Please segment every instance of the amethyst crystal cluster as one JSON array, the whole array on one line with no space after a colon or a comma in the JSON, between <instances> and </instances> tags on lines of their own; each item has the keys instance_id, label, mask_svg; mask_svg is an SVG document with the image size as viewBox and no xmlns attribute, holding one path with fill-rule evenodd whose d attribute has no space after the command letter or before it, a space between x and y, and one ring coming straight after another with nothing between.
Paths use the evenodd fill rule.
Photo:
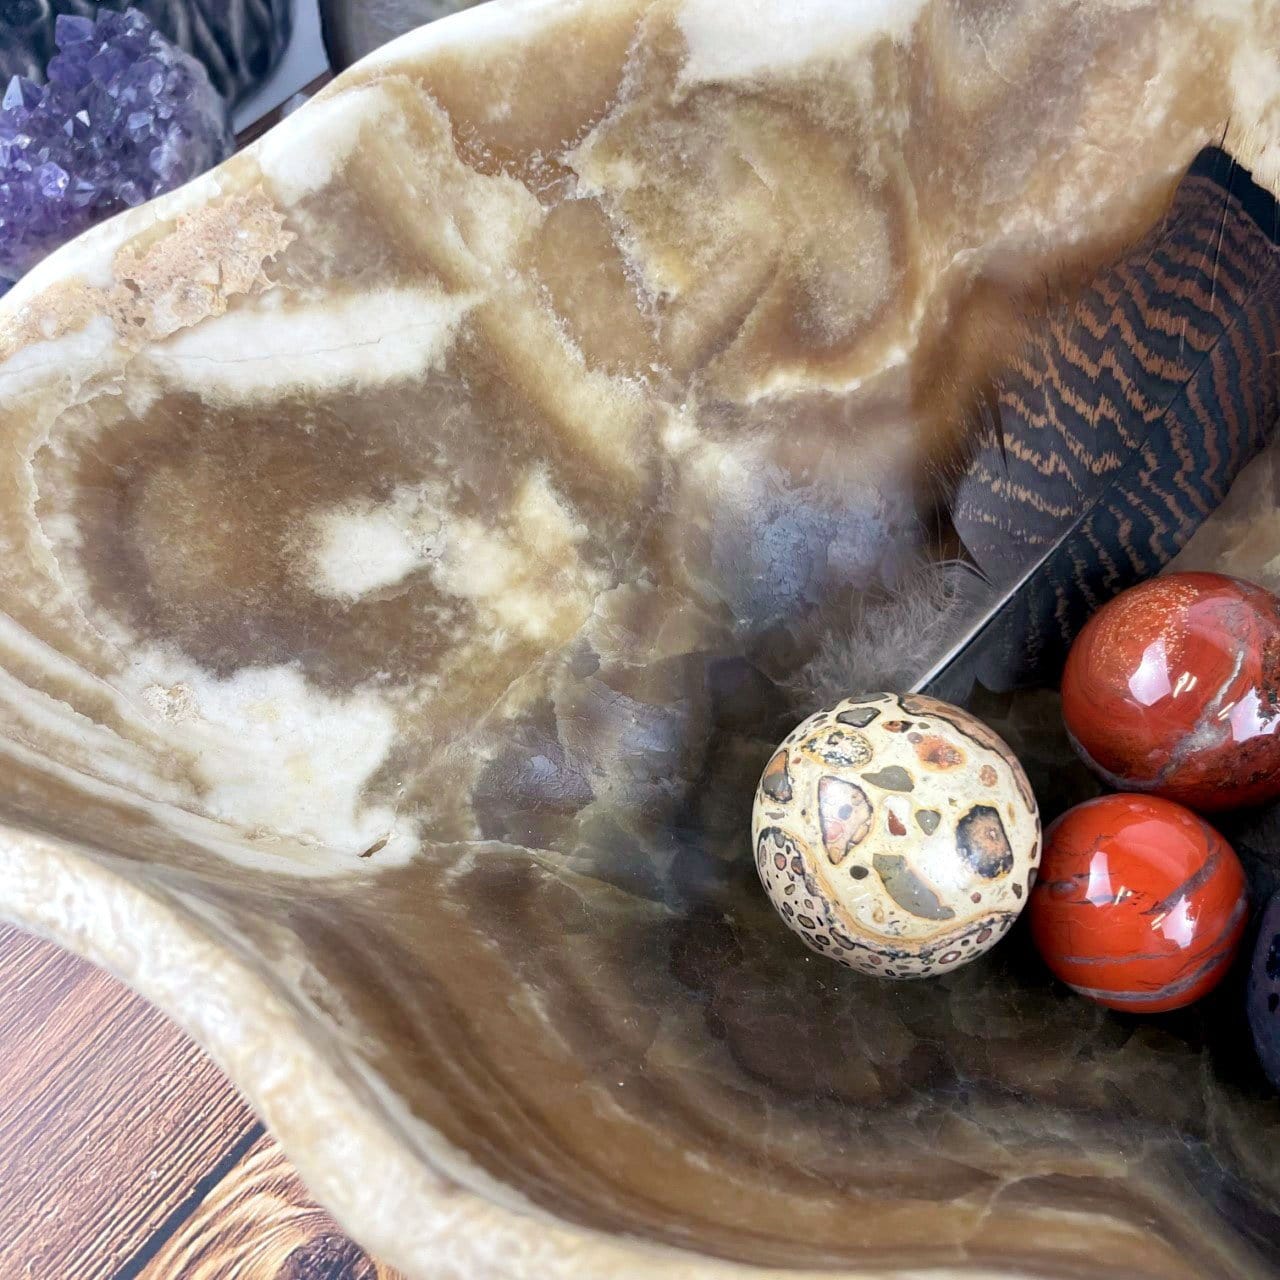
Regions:
<instances>
[{"instance_id":1,"label":"amethyst crystal cluster","mask_svg":"<svg viewBox=\"0 0 1280 1280\"><path fill-rule=\"evenodd\" d=\"M234 103L261 85L278 63L288 43L292 25L292 0L131 0L39 0L0 0L0 89L17 73L43 82L44 67L56 50L54 38L57 17L62 13L93 18L103 11L134 7L144 14L168 40L195 56L205 67L216 89Z\"/></svg>"},{"instance_id":2,"label":"amethyst crystal cluster","mask_svg":"<svg viewBox=\"0 0 1280 1280\"><path fill-rule=\"evenodd\" d=\"M112 213L174 188L228 156L234 145L228 107L197 60L168 43L140 13L103 11L96 20L66 15L58 17L55 36L59 51L49 62L45 87L15 76L0 101L0 293L56 246Z\"/></svg>"}]
</instances>

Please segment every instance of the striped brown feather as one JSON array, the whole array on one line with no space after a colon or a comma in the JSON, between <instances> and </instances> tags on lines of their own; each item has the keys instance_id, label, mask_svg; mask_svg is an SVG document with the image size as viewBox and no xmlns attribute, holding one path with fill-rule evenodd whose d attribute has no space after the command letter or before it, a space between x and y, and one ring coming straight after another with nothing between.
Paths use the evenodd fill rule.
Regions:
<instances>
[{"instance_id":1,"label":"striped brown feather","mask_svg":"<svg viewBox=\"0 0 1280 1280\"><path fill-rule=\"evenodd\" d=\"M1280 261L1276 202L1220 149L1202 152L1180 185L1165 219L1133 251L1097 277L1072 304L1058 307L1034 326L1022 355L1006 370L989 398L986 424L953 492L949 514L971 570L962 638L917 686L962 701L976 680L994 691L1056 681L1067 646L1089 614L1111 596L1161 569L1224 498L1237 472L1264 446L1280 415Z\"/></svg>"}]
</instances>

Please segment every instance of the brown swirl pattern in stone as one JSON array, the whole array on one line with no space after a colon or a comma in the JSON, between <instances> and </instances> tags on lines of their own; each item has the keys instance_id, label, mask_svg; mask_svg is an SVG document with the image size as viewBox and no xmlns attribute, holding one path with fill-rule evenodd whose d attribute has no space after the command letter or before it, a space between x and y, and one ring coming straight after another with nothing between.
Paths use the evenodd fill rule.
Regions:
<instances>
[{"instance_id":1,"label":"brown swirl pattern in stone","mask_svg":"<svg viewBox=\"0 0 1280 1280\"><path fill-rule=\"evenodd\" d=\"M120 971L209 1045L284 1139L313 1190L363 1243L410 1275L669 1280L795 1267L842 1279L908 1272L1174 1280L1272 1277L1280 1234L1280 1103L1239 1072L1248 1050L1226 1009L1136 1025L1062 999L1014 933L993 954L930 984L878 983L805 959L760 893L748 828L752 788L795 715L784 686L806 655L802 621L899 577L920 539L929 477L946 463L966 410L1046 290L1065 293L1153 225L1198 148L1218 139L1276 188L1276 3L910 0L880 6L697 0L550 0L479 7L376 54L217 172L74 243L31 274L0 307L0 908ZM1044 798L1091 785L1060 765L1051 706L981 709L1032 763ZM828 947L849 947L798 876L789 900ZM861 699L853 713L917 723L917 709Z\"/></svg>"}]
</instances>

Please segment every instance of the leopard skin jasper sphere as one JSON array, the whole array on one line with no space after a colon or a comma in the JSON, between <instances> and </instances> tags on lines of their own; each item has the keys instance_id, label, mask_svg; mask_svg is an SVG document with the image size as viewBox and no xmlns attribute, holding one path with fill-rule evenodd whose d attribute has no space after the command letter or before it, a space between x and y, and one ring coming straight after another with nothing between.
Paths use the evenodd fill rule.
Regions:
<instances>
[{"instance_id":1,"label":"leopard skin jasper sphere","mask_svg":"<svg viewBox=\"0 0 1280 1280\"><path fill-rule=\"evenodd\" d=\"M802 722L779 747L764 770L755 796L752 831L757 868L767 893L786 923L815 951L863 973L893 978L926 977L957 968L993 946L1008 930L1028 900L1040 857L1041 829L1036 802L1020 763L1002 740L968 712L925 696L883 694L851 698Z\"/></svg>"}]
</instances>

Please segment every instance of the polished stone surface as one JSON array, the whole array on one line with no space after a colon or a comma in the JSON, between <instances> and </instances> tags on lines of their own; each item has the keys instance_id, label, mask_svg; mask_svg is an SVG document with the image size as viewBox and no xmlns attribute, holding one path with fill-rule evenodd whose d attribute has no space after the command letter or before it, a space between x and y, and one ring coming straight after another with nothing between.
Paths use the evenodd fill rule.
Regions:
<instances>
[{"instance_id":1,"label":"polished stone surface","mask_svg":"<svg viewBox=\"0 0 1280 1280\"><path fill-rule=\"evenodd\" d=\"M1108 785L1120 790L1148 792L1207 811L1262 805L1280 797L1280 598L1253 583L1219 574L1172 572L1138 585L1109 602L1091 618L1071 649L1062 678L1063 715L1077 749Z\"/></svg>"},{"instance_id":2,"label":"polished stone surface","mask_svg":"<svg viewBox=\"0 0 1280 1280\"><path fill-rule=\"evenodd\" d=\"M1254 1280L1275 1275L1280 1231L1280 1103L1256 1078L1240 992L1224 988L1187 1013L1135 1020L1070 997L1045 974L1020 927L984 958L929 983L884 983L812 957L777 923L752 866L750 797L775 745L804 714L788 683L814 643L802 621L901 577L931 503L927 481L1048 278L1066 289L1151 228L1200 146L1221 140L1275 190L1280 12L1267 2L1235 17L1218 4L750 4L551 0L486 6L442 21L360 65L252 148L183 190L94 231L37 267L0 306L0 809L0 907L121 972L210 1046L279 1133L313 1190L363 1243L413 1276L690 1279L785 1267L837 1277L920 1275ZM1046 810L1084 789L1048 695L977 709L1023 756Z\"/></svg>"},{"instance_id":3,"label":"polished stone surface","mask_svg":"<svg viewBox=\"0 0 1280 1280\"><path fill-rule=\"evenodd\" d=\"M1189 809L1152 795L1112 794L1089 801L1060 816L1047 831L1040 877L1032 893L1028 913L1032 938L1050 970L1077 993L1107 1007L1137 1013L1157 1013L1181 1008L1203 998L1223 980L1241 942L1248 918L1247 882L1238 858L1220 834Z\"/></svg>"},{"instance_id":4,"label":"polished stone surface","mask_svg":"<svg viewBox=\"0 0 1280 1280\"><path fill-rule=\"evenodd\" d=\"M765 767L754 799L751 836L761 882L784 922L812 951L865 974L886 979L938 977L976 959L1003 939L1025 905L1039 862L1041 829L1036 803L1022 766L1004 742L965 710L921 695L862 694L812 715L788 734Z\"/></svg>"}]
</instances>

